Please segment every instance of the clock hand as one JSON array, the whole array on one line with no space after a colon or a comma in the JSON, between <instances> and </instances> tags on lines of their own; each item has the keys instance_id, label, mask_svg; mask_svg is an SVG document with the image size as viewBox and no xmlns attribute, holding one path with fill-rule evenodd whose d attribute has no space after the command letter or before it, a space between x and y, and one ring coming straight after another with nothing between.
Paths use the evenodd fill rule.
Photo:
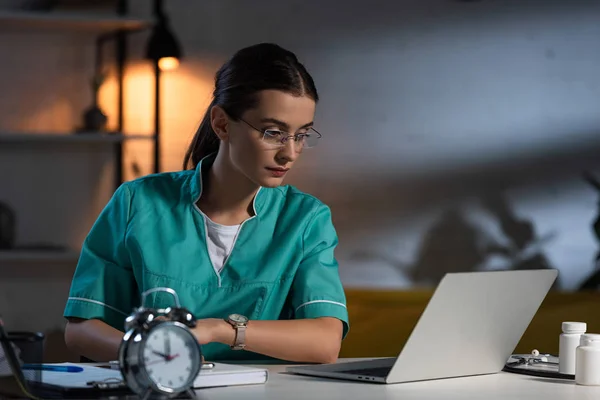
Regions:
<instances>
[{"instance_id":1,"label":"clock hand","mask_svg":"<svg viewBox=\"0 0 600 400\"><path fill-rule=\"evenodd\" d=\"M166 361L162 359L156 359L158 360L154 360L146 363L147 367L148 365L152 365L161 362L159 363L163 363Z\"/></svg>"},{"instance_id":2,"label":"clock hand","mask_svg":"<svg viewBox=\"0 0 600 400\"><path fill-rule=\"evenodd\" d=\"M150 365L155 364L159 362L168 362L180 356L178 355L180 354L170 355L166 355L156 351L153 351L154 354L158 355L164 359L162 359L154 360L147 363L146 364L146 365Z\"/></svg>"},{"instance_id":3,"label":"clock hand","mask_svg":"<svg viewBox=\"0 0 600 400\"><path fill-rule=\"evenodd\" d=\"M158 355L166 360L169 358L169 355L161 353L157 351L155 351L153 349L152 353Z\"/></svg>"},{"instance_id":4,"label":"clock hand","mask_svg":"<svg viewBox=\"0 0 600 400\"><path fill-rule=\"evenodd\" d=\"M165 352L168 358L170 356L171 352L170 339L170 335L167 334L165 337Z\"/></svg>"}]
</instances>

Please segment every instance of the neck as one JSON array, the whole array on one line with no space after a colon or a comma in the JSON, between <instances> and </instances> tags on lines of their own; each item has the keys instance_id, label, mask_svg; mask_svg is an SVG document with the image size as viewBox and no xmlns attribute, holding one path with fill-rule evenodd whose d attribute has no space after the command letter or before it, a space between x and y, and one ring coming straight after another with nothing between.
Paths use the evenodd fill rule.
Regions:
<instances>
[{"instance_id":1,"label":"neck","mask_svg":"<svg viewBox=\"0 0 600 400\"><path fill-rule=\"evenodd\" d=\"M235 219L240 216L243 218L254 214L252 204L259 187L238 171L233 168L222 151L219 151L215 160L208 172L203 178L203 193L199 201L199 206L204 212L227 219Z\"/></svg>"}]
</instances>

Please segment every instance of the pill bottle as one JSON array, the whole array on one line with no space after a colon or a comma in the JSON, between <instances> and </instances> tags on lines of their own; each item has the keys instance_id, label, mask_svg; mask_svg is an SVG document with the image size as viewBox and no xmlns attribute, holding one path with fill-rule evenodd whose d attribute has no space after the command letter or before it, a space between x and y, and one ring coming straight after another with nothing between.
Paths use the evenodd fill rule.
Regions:
<instances>
[{"instance_id":1,"label":"pill bottle","mask_svg":"<svg viewBox=\"0 0 600 400\"><path fill-rule=\"evenodd\" d=\"M576 350L580 343L580 336L586 332L587 326L585 322L562 322L562 333L559 339L559 373L573 375L575 374L576 360Z\"/></svg>"},{"instance_id":2,"label":"pill bottle","mask_svg":"<svg viewBox=\"0 0 600 400\"><path fill-rule=\"evenodd\" d=\"M581 334L580 344L576 350L576 362L575 383L581 385L600 386L600 334Z\"/></svg>"}]
</instances>

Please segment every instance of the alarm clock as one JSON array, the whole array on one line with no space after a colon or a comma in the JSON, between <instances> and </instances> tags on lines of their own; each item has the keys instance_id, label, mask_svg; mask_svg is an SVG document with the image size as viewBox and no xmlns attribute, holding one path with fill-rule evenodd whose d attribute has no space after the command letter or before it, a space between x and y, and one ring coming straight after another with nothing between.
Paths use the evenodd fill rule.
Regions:
<instances>
[{"instance_id":1,"label":"alarm clock","mask_svg":"<svg viewBox=\"0 0 600 400\"><path fill-rule=\"evenodd\" d=\"M167 288L154 288L142 293L142 305L125 319L125 333L119 348L119 365L125 382L131 390L143 399L172 398L185 392L192 398L196 397L192 386L202 366L202 355L201 348L196 338L190 329L196 325L195 317L186 309L180 306L178 297L174 290ZM143 307L146 295L157 291L162 291L172 294L175 300L175 307L170 307L166 309L153 309Z\"/></svg>"}]
</instances>

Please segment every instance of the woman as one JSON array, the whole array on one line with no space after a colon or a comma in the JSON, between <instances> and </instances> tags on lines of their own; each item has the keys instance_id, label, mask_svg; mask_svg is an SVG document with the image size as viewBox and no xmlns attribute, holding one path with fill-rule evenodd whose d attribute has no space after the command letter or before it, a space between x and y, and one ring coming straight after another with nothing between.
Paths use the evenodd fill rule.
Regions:
<instances>
[{"instance_id":1,"label":"woman","mask_svg":"<svg viewBox=\"0 0 600 400\"><path fill-rule=\"evenodd\" d=\"M272 44L260 44L240 50L217 71L213 99L185 157L183 171L150 175L121 185L96 221L84 243L64 313L68 321L65 334L67 346L79 354L96 361L116 360L125 319L140 302L140 293L155 287L169 287L176 291L183 306L189 309L199 321L194 331L207 359L222 360L270 358L298 362L330 363L336 361L342 340L348 331L348 316L334 252L337 242L329 208L315 198L281 183L287 172L293 166L304 149L316 145L321 135L312 128L318 95L312 78L293 53ZM156 292L148 296L144 306L163 308L173 304L167 293Z\"/></svg>"}]
</instances>

